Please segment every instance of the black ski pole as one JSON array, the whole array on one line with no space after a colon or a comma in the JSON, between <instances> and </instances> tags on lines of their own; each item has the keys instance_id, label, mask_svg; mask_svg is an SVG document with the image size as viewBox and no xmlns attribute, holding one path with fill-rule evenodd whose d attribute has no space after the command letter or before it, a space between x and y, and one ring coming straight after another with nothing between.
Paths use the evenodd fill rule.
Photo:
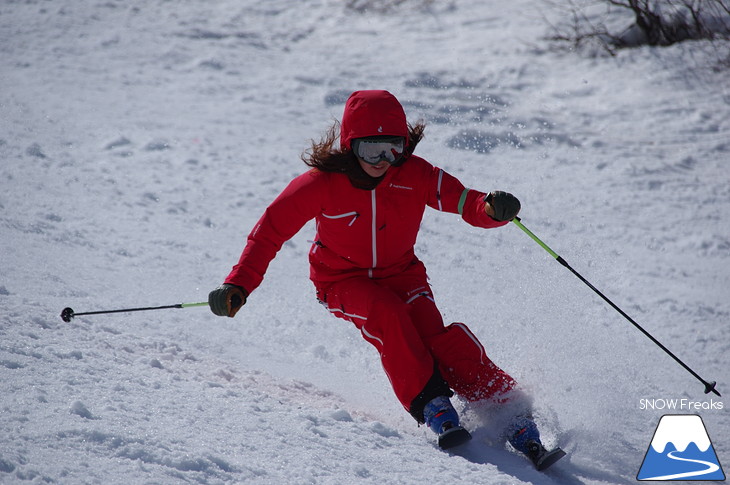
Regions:
<instances>
[{"instance_id":1,"label":"black ski pole","mask_svg":"<svg viewBox=\"0 0 730 485\"><path fill-rule=\"evenodd\" d=\"M196 303L183 303L171 305L152 307L131 308L123 309L107 310L76 313L71 307L64 308L61 313L61 317L64 322L69 322L76 316L88 315L105 314L116 313L131 312L178 308L184 308L202 306L207 306L209 302L200 302Z\"/></svg>"},{"instance_id":2,"label":"black ski pole","mask_svg":"<svg viewBox=\"0 0 730 485\"><path fill-rule=\"evenodd\" d=\"M664 351L705 386L705 394L712 392L718 396L722 396L715 388L717 382L713 381L709 382L705 380L674 354L613 302L574 269L560 256L556 253L521 223L521 219L517 218L511 220L562 265L571 271L577 277L597 294L639 330L660 348Z\"/></svg>"}]
</instances>

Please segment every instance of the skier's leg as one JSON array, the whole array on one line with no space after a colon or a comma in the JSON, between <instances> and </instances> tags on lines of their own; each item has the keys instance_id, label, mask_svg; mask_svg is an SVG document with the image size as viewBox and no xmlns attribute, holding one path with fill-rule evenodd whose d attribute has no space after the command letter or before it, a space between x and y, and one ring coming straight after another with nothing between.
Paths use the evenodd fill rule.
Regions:
<instances>
[{"instance_id":1,"label":"skier's leg","mask_svg":"<svg viewBox=\"0 0 730 485\"><path fill-rule=\"evenodd\" d=\"M464 323L454 323L448 327L444 327L443 319L437 307L428 282L425 268L421 262L417 262L400 275L386 279L379 283L392 289L407 305L407 310L416 329L433 356L441 373L453 390L469 401L476 401L497 398L501 395L507 393L515 387L515 381L488 358L482 344Z\"/></svg>"},{"instance_id":2,"label":"skier's leg","mask_svg":"<svg viewBox=\"0 0 730 485\"><path fill-rule=\"evenodd\" d=\"M432 357L413 324L409 312L409 305L395 292L372 279L356 277L325 285L318 285L318 298L332 314L351 322L361 331L362 336L378 350L383 367L400 402L419 422L423 422L423 406L437 395L451 395L450 390L438 372Z\"/></svg>"},{"instance_id":3,"label":"skier's leg","mask_svg":"<svg viewBox=\"0 0 730 485\"><path fill-rule=\"evenodd\" d=\"M492 362L487 356L483 347L475 335L462 323L455 323L448 326L445 332L429 339L428 344L438 364L443 376L456 393L469 401L494 400L499 400L516 386L514 379Z\"/></svg>"},{"instance_id":4,"label":"skier's leg","mask_svg":"<svg viewBox=\"0 0 730 485\"><path fill-rule=\"evenodd\" d=\"M539 432L531 416L531 399L516 387L514 379L496 365L487 357L483 347L475 335L464 324L456 323L444 328L442 317L435 303L423 265L419 262L400 275L378 282L394 291L407 305L407 311L418 333L430 349L440 372L434 375L423 391L411 405L411 412L419 422L423 422L421 411L425 402L426 414L425 420L431 425L433 416L438 416L437 423L444 419L453 419L458 424L458 417L448 401L439 397L452 395L444 393L443 376L451 387L460 395L469 401L489 402L489 413L497 426L494 432L502 441L506 440L529 457L539 469L545 469L565 454L558 448L549 452L542 447ZM432 402L427 397L436 396Z\"/></svg>"}]
</instances>

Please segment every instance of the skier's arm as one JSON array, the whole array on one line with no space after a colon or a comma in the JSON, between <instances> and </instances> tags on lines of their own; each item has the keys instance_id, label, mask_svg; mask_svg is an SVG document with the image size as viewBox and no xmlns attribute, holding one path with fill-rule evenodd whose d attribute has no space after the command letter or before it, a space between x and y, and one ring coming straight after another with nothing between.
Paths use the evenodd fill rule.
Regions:
<instances>
[{"instance_id":1,"label":"skier's arm","mask_svg":"<svg viewBox=\"0 0 730 485\"><path fill-rule=\"evenodd\" d=\"M290 239L310 220L315 217L321 206L318 196L325 191L318 189L318 180L322 173L310 171L294 179L265 211L247 238L247 243L238 262L225 280L226 284L235 285L242 288L247 296L259 286L270 263L286 241Z\"/></svg>"},{"instance_id":2,"label":"skier's arm","mask_svg":"<svg viewBox=\"0 0 730 485\"><path fill-rule=\"evenodd\" d=\"M488 194L472 189L465 188L459 180L441 169L433 167L430 184L432 188L429 195L428 205L438 210L460 214L465 221L474 226L486 228L500 227L508 223L517 213L511 214L515 207L514 204L507 204L506 199L516 202L516 210L519 211L519 203L516 198L503 192L495 192ZM497 193L506 195L496 197Z\"/></svg>"}]
</instances>

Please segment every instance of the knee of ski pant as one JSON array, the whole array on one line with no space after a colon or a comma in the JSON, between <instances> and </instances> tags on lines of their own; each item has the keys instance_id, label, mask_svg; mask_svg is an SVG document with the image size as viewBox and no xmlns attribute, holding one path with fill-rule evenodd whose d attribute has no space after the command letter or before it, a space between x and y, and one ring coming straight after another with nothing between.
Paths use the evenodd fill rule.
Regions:
<instances>
[{"instance_id":1,"label":"knee of ski pant","mask_svg":"<svg viewBox=\"0 0 730 485\"><path fill-rule=\"evenodd\" d=\"M495 398L508 392L515 387L516 383L509 375L493 363L488 357L482 345L464 323L453 323L447 327L445 332L431 339L428 344L434 356L445 379L455 392L470 401L476 401Z\"/></svg>"},{"instance_id":2,"label":"knee of ski pant","mask_svg":"<svg viewBox=\"0 0 730 485\"><path fill-rule=\"evenodd\" d=\"M426 340L444 332L444 323L440 312L432 299L426 296L420 296L407 303L409 315L422 339Z\"/></svg>"},{"instance_id":3,"label":"knee of ski pant","mask_svg":"<svg viewBox=\"0 0 730 485\"><path fill-rule=\"evenodd\" d=\"M399 319L405 319L410 320L409 310L408 305L404 302L394 293L385 291L378 295L373 295L371 302L370 301L371 314L377 314L380 316L393 316Z\"/></svg>"}]
</instances>

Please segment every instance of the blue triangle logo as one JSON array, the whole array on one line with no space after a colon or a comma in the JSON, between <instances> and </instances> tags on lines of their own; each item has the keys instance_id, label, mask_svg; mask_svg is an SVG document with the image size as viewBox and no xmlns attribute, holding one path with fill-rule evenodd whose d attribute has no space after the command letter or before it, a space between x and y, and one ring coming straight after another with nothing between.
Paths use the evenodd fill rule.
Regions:
<instances>
[{"instance_id":1,"label":"blue triangle logo","mask_svg":"<svg viewBox=\"0 0 730 485\"><path fill-rule=\"evenodd\" d=\"M667 481L674 480L697 481L724 481L726 477L720 464L701 417L697 415L664 415L660 420L637 476L637 480L644 481Z\"/></svg>"}]
</instances>

